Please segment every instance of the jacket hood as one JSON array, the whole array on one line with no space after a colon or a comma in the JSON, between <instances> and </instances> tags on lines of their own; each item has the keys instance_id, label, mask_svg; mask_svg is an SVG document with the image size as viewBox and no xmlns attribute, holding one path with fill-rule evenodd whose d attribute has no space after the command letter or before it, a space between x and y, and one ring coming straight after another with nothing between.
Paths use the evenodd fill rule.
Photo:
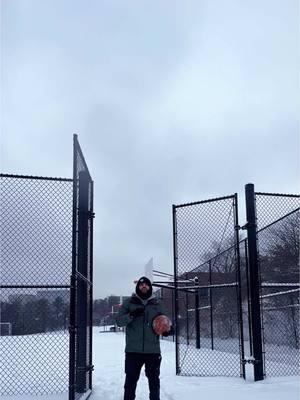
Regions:
<instances>
[{"instance_id":1,"label":"jacket hood","mask_svg":"<svg viewBox=\"0 0 300 400\"><path fill-rule=\"evenodd\" d=\"M138 281L136 285L136 289L135 291L138 297L139 297L143 300L148 300L152 295L153 289L151 281L147 278L148 277L142 276ZM145 294L140 291L139 286L142 283L146 283L149 287L150 288L148 292Z\"/></svg>"}]
</instances>

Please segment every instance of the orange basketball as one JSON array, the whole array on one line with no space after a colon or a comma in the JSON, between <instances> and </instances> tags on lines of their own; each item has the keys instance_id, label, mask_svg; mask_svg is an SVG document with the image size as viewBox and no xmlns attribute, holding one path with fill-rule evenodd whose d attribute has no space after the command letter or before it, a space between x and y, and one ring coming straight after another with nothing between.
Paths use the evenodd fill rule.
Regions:
<instances>
[{"instance_id":1,"label":"orange basketball","mask_svg":"<svg viewBox=\"0 0 300 400\"><path fill-rule=\"evenodd\" d=\"M153 319L152 326L154 331L157 335L161 335L165 332L167 332L170 330L171 326L171 322L169 318L165 315L159 315Z\"/></svg>"}]
</instances>

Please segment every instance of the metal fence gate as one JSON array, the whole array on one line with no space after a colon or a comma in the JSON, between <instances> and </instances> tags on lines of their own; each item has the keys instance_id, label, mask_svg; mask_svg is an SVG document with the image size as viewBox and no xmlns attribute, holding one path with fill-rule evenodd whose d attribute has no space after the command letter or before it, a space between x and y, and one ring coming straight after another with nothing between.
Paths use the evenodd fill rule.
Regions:
<instances>
[{"instance_id":1,"label":"metal fence gate","mask_svg":"<svg viewBox=\"0 0 300 400\"><path fill-rule=\"evenodd\" d=\"M76 136L74 138L74 163L75 179L54 178L0 174L0 223L1 227L0 246L1 263L0 268L0 396L29 395L40 395L64 393L71 400L86 397L91 387L91 312L92 292L91 288L92 276L92 233L93 191L91 179L82 178L88 172ZM88 197L87 214L84 201Z\"/></svg>"},{"instance_id":2,"label":"metal fence gate","mask_svg":"<svg viewBox=\"0 0 300 400\"><path fill-rule=\"evenodd\" d=\"M241 227L238 223L237 195L193 203L173 206L174 268L175 315L176 337L176 373L182 375L211 376L245 376L245 363L253 364L254 380L260 380L267 376L299 375L299 295L300 291L299 272L300 196L263 193L255 193L253 183L245 186L246 204L246 225ZM247 237L240 240L241 229L247 231ZM172 304L168 299L167 304L169 310Z\"/></svg>"},{"instance_id":3,"label":"metal fence gate","mask_svg":"<svg viewBox=\"0 0 300 400\"><path fill-rule=\"evenodd\" d=\"M260 282L260 298L262 329L262 343L264 375L269 376L298 375L299 371L299 298L300 289L299 278L299 248L300 226L300 196L256 192L255 199L257 218L257 236Z\"/></svg>"},{"instance_id":4,"label":"metal fence gate","mask_svg":"<svg viewBox=\"0 0 300 400\"><path fill-rule=\"evenodd\" d=\"M193 203L173 206L174 248L175 321L176 329L176 373L182 375L213 376L245 376L245 371L243 362L244 356L243 342L240 261L238 231L238 213L237 194L230 196Z\"/></svg>"},{"instance_id":5,"label":"metal fence gate","mask_svg":"<svg viewBox=\"0 0 300 400\"><path fill-rule=\"evenodd\" d=\"M73 222L71 296L70 329L70 383L69 400L80 399L84 393L86 399L91 394L92 384L92 373L93 369L92 360L92 326L93 298L92 294L93 274L93 220L94 216L93 207L93 183L86 163L79 145L76 134L74 138L73 185Z\"/></svg>"}]
</instances>

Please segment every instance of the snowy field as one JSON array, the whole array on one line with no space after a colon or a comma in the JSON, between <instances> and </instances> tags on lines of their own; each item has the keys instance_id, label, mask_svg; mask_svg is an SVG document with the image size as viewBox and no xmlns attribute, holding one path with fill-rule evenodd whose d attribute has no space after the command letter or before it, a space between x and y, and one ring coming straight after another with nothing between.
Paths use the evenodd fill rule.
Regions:
<instances>
[{"instance_id":1,"label":"snowy field","mask_svg":"<svg viewBox=\"0 0 300 400\"><path fill-rule=\"evenodd\" d=\"M299 400L299 377L270 378L256 383L250 378L253 374L249 371L247 381L240 378L204 378L175 376L175 360L174 343L167 341L161 341L163 359L161 369L161 400L198 400L202 398L213 400L287 400ZM94 328L94 360L95 370L93 376L93 393L89 399L94 400L123 400L124 369L124 350L125 338L123 333L100 333L98 328ZM1 400L68 400L67 393L59 395L53 395L35 396L31 395L13 396L1 396ZM137 390L136 400L148 400L148 386L144 371L142 371ZM50 366L48 379L53 379L52 373L57 380L58 369L48 360ZM15 378L22 382L22 372Z\"/></svg>"}]
</instances>

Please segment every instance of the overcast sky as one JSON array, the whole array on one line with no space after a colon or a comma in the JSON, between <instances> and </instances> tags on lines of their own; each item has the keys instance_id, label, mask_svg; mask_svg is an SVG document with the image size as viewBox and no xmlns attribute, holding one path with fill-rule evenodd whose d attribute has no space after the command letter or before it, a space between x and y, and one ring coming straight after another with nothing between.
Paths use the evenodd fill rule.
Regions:
<instances>
[{"instance_id":1,"label":"overcast sky","mask_svg":"<svg viewBox=\"0 0 300 400\"><path fill-rule=\"evenodd\" d=\"M143 274L144 264L153 256L155 268L168 272L173 272L172 239L172 205L226 195L238 192L243 205L244 184L254 182L258 191L292 193L299 192L299 0L197 0L193 1L157 0L89 0L1 0L1 172L30 175L72 177L72 134L77 133L95 184L95 235L94 242L95 298L113 294L129 294L133 289L133 280Z\"/></svg>"}]
</instances>

